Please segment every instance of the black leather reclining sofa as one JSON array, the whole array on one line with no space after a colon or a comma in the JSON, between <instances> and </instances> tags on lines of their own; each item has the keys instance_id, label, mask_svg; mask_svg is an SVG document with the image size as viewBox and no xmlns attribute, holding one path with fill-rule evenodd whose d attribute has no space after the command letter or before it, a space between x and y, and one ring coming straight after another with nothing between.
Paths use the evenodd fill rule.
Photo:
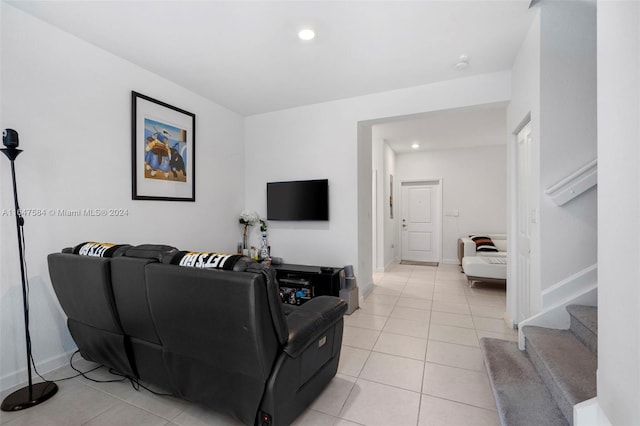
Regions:
<instances>
[{"instance_id":1,"label":"black leather reclining sofa","mask_svg":"<svg viewBox=\"0 0 640 426\"><path fill-rule=\"evenodd\" d=\"M84 358L107 366L125 375L156 386L175 395L236 418L248 425L289 425L322 391L336 373L340 354L346 304L339 298L328 296L317 297L298 307L281 304L275 273L246 257L232 256L210 268L216 255L209 253L186 253L169 246L149 245L134 246L85 243L48 256L49 271L54 290L67 317L69 330Z\"/></svg>"}]
</instances>

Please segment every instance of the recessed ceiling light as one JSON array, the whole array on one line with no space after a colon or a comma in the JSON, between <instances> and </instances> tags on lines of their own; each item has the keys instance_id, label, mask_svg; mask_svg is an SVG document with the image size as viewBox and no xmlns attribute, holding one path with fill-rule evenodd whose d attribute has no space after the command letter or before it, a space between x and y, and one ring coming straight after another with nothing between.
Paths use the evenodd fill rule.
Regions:
<instances>
[{"instance_id":1,"label":"recessed ceiling light","mask_svg":"<svg viewBox=\"0 0 640 426\"><path fill-rule=\"evenodd\" d=\"M419 143L414 143L410 146L414 149L418 149L420 147Z\"/></svg>"},{"instance_id":2,"label":"recessed ceiling light","mask_svg":"<svg viewBox=\"0 0 640 426\"><path fill-rule=\"evenodd\" d=\"M298 34L298 35L301 40L308 41L314 39L315 35L315 32L311 29L302 29Z\"/></svg>"}]
</instances>

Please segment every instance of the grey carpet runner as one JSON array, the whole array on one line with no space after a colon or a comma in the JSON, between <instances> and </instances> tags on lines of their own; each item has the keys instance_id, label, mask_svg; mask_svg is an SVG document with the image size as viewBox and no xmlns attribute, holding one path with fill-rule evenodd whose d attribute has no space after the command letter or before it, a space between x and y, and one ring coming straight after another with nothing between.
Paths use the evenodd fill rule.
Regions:
<instances>
[{"instance_id":1,"label":"grey carpet runner","mask_svg":"<svg viewBox=\"0 0 640 426\"><path fill-rule=\"evenodd\" d=\"M481 346L502 426L557 426L573 424L573 405L596 396L597 340L597 308L581 306L569 306L567 310L571 317L571 327L567 330L556 330L531 326L523 327L527 351L520 351L517 343L488 338L481 339Z\"/></svg>"}]
</instances>

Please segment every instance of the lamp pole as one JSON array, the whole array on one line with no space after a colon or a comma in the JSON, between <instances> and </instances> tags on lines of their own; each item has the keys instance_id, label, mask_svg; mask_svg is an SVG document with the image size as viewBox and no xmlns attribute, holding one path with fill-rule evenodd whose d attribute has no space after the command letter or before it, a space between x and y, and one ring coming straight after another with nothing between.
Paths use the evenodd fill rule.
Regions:
<instances>
[{"instance_id":1,"label":"lamp pole","mask_svg":"<svg viewBox=\"0 0 640 426\"><path fill-rule=\"evenodd\" d=\"M16 411L28 408L32 406L37 405L47 400L57 392L58 388L54 382L47 381L35 384L32 383L32 379L31 362L32 358L31 347L31 342L29 330L29 311L27 285L23 243L24 235L23 231L24 219L21 214L18 200L15 170L15 160L22 150L17 149L18 143L18 133L11 129L6 129L3 133L3 144L7 147L0 150L9 158L11 165L17 236L21 276L25 331L25 335L27 362L28 385L10 394L2 401L1 408L2 411Z\"/></svg>"}]
</instances>

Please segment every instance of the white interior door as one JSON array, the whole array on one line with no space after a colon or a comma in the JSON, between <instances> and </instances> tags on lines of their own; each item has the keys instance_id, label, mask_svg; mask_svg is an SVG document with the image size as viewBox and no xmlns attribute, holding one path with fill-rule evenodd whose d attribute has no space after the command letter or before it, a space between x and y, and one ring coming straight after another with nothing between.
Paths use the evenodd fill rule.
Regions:
<instances>
[{"instance_id":1,"label":"white interior door","mask_svg":"<svg viewBox=\"0 0 640 426\"><path fill-rule=\"evenodd\" d=\"M440 257L441 237L439 216L440 212L440 181L402 184L401 191L402 202L401 233L401 260L427 262L439 262Z\"/></svg>"},{"instance_id":2,"label":"white interior door","mask_svg":"<svg viewBox=\"0 0 640 426\"><path fill-rule=\"evenodd\" d=\"M529 122L518 132L516 140L517 146L516 154L517 158L517 191L516 195L517 209L517 240L516 265L517 287L516 291L517 315L516 322L520 322L531 315L530 291L531 273L531 223L535 216L531 209L531 183L532 179L531 160L531 127Z\"/></svg>"}]
</instances>

